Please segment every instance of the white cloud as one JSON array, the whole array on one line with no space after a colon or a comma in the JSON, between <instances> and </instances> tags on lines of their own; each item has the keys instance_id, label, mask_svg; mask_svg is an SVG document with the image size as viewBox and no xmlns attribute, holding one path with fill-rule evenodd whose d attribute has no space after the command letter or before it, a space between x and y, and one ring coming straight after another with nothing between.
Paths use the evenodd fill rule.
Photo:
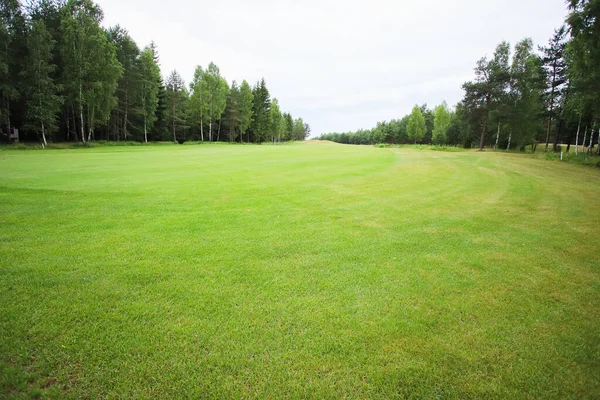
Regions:
<instances>
[{"instance_id":1,"label":"white cloud","mask_svg":"<svg viewBox=\"0 0 600 400\"><path fill-rule=\"evenodd\" d=\"M213 60L228 80L247 80L252 84L263 76L272 95L278 98L283 109L301 117L311 125L314 134L332 131L345 131L374 126L377 121L403 117L417 103L439 104L444 99L453 104L463 96L459 85L472 76L472 69L477 59L492 52L501 39L513 42L531 36L536 44L545 44L555 28L561 24L567 11L563 0L462 0L458 1L426 0L411 2L384 0L357 1L309 0L252 1L234 0L209 1L175 0L168 2L156 0L97 0L105 12L105 25L121 24L142 47L154 39L158 47L164 76L176 68L188 82L197 64L205 66Z\"/></svg>"}]
</instances>

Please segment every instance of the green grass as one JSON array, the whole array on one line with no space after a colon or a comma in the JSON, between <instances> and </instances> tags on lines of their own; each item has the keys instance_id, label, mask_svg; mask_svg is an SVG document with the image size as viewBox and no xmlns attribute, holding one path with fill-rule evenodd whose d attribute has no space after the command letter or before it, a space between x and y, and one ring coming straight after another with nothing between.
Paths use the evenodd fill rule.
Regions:
<instances>
[{"instance_id":1,"label":"green grass","mask_svg":"<svg viewBox=\"0 0 600 400\"><path fill-rule=\"evenodd\" d=\"M600 398L600 258L597 253L600 230L600 170L496 152L450 152L309 142L297 145L267 146L142 146L40 151L0 151L0 398L323 398L376 399L399 398Z\"/></svg>"}]
</instances>

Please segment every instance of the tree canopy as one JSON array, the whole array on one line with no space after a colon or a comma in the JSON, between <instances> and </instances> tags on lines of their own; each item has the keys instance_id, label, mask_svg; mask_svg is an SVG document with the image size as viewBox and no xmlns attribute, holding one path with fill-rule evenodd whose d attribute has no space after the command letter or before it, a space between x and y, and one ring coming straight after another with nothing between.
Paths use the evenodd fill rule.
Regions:
<instances>
[{"instance_id":1,"label":"tree canopy","mask_svg":"<svg viewBox=\"0 0 600 400\"><path fill-rule=\"evenodd\" d=\"M103 10L93 0L30 0L26 7L17 0L3 0L0 4L0 118L0 137L6 142L14 128L20 129L20 139L26 141L75 141L112 140L135 141L234 140L258 142L275 137L279 140L303 140L306 134L290 135L288 126L281 123L283 116L279 103L271 113L271 97L264 78L252 89L246 80L229 85L216 63L212 62L206 67L198 66L188 86L178 71L171 71L165 78L161 71L158 50L153 42L142 48L134 41L125 28L119 25L103 29L101 24L104 18Z\"/></svg>"}]
</instances>

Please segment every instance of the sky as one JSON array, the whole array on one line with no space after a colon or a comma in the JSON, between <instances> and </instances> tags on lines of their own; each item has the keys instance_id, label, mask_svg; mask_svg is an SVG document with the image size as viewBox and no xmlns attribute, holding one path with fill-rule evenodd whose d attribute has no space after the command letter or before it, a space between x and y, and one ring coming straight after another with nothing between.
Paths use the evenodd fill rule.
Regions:
<instances>
[{"instance_id":1,"label":"sky","mask_svg":"<svg viewBox=\"0 0 600 400\"><path fill-rule=\"evenodd\" d=\"M414 105L427 103L431 108L445 100L451 107L462 98L461 83L473 79L473 68L480 57L492 55L497 44L503 40L513 44L526 37L532 38L535 45L545 45L555 29L563 23L567 10L563 0L373 0L364 1L340 0L267 1L263 0L96 0L105 13L104 26L122 25L142 49L153 40L158 48L162 73L166 76L175 68L188 83L197 64L206 67L212 60L220 69L221 73L229 82L246 80L252 85L264 76L272 97L277 97L282 110L302 119L311 126L312 136L330 132L345 132L371 128L379 121L398 119L409 113Z\"/></svg>"}]
</instances>

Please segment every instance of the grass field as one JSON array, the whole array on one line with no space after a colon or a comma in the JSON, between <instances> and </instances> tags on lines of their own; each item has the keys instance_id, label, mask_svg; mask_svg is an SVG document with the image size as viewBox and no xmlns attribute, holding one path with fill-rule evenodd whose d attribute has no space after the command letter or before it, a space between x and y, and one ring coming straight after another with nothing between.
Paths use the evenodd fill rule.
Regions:
<instances>
[{"instance_id":1,"label":"grass field","mask_svg":"<svg viewBox=\"0 0 600 400\"><path fill-rule=\"evenodd\" d=\"M0 151L0 398L291 398L379 399L394 398L600 398L600 170L511 154L364 147L312 142L278 146L203 145L124 147L37 151Z\"/></svg>"}]
</instances>

